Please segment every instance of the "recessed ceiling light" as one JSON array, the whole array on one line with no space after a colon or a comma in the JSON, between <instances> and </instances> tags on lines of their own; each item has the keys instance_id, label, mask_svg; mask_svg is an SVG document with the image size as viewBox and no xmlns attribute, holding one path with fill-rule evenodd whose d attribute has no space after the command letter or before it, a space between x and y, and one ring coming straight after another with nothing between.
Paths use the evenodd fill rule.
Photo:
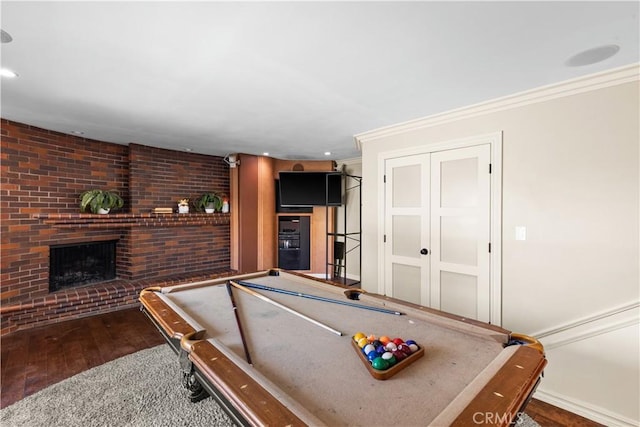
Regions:
<instances>
[{"instance_id":1,"label":"recessed ceiling light","mask_svg":"<svg viewBox=\"0 0 640 427\"><path fill-rule=\"evenodd\" d=\"M188 152L192 152L194 150L191 148L184 148L184 151Z\"/></svg>"},{"instance_id":2,"label":"recessed ceiling light","mask_svg":"<svg viewBox=\"0 0 640 427\"><path fill-rule=\"evenodd\" d=\"M77 135L84 135L84 132L82 132L84 131L75 130L71 131L72 134Z\"/></svg>"},{"instance_id":3,"label":"recessed ceiling light","mask_svg":"<svg viewBox=\"0 0 640 427\"><path fill-rule=\"evenodd\" d=\"M328 152L324 152L325 157L326 156L330 156L331 154L331 152L327 151Z\"/></svg>"},{"instance_id":4,"label":"recessed ceiling light","mask_svg":"<svg viewBox=\"0 0 640 427\"><path fill-rule=\"evenodd\" d=\"M269 156L269 152L263 152L263 156Z\"/></svg>"},{"instance_id":5,"label":"recessed ceiling light","mask_svg":"<svg viewBox=\"0 0 640 427\"><path fill-rule=\"evenodd\" d=\"M13 78L18 76L18 74L6 68L1 68L0 71L0 76L4 77Z\"/></svg>"},{"instance_id":6,"label":"recessed ceiling light","mask_svg":"<svg viewBox=\"0 0 640 427\"><path fill-rule=\"evenodd\" d=\"M8 43L12 41L12 38L10 34L5 31L0 29L0 39L1 43Z\"/></svg>"},{"instance_id":7,"label":"recessed ceiling light","mask_svg":"<svg viewBox=\"0 0 640 427\"><path fill-rule=\"evenodd\" d=\"M583 66L601 62L615 55L620 50L620 46L613 44L609 45L605 45L592 48L586 50L578 53L570 57L564 64L568 66Z\"/></svg>"}]
</instances>

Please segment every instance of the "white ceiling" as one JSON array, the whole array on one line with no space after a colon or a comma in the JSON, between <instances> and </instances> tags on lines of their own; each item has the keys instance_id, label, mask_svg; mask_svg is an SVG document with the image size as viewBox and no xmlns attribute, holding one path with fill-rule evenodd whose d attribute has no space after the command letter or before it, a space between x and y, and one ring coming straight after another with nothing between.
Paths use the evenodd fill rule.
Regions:
<instances>
[{"instance_id":1,"label":"white ceiling","mask_svg":"<svg viewBox=\"0 0 640 427\"><path fill-rule=\"evenodd\" d=\"M1 1L1 28L13 37L13 42L1 44L2 65L20 74L16 79L2 78L1 113L4 118L66 133L81 131L88 138L124 144L132 143L216 155L239 152L293 159L323 159L327 150L332 160L359 157L352 135L639 61L639 2L352 2L19 2ZM568 58L584 50L610 44L621 46L618 54L602 62L577 68L565 65Z\"/></svg>"}]
</instances>

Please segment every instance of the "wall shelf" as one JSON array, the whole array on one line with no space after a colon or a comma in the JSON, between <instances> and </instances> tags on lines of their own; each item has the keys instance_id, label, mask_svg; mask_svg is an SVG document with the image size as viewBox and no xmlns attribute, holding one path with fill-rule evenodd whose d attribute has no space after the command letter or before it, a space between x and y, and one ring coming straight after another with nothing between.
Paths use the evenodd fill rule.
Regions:
<instances>
[{"instance_id":1,"label":"wall shelf","mask_svg":"<svg viewBox=\"0 0 640 427\"><path fill-rule=\"evenodd\" d=\"M230 213L195 213L179 214L175 213L167 214L146 213L140 214L123 213L119 214L108 214L104 215L94 214L82 214L34 214L31 218L43 220L44 224L48 224L58 228L83 228L102 229L132 227L181 227L215 225L226 225L230 223Z\"/></svg>"}]
</instances>

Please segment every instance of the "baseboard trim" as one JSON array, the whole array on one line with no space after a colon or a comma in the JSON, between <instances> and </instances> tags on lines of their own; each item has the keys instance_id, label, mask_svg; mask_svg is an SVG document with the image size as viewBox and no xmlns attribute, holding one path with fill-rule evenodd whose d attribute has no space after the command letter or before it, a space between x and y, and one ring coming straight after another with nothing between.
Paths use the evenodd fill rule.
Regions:
<instances>
[{"instance_id":1,"label":"baseboard trim","mask_svg":"<svg viewBox=\"0 0 640 427\"><path fill-rule=\"evenodd\" d=\"M640 421L631 419L596 406L572 398L568 396L553 393L539 388L534 395L536 399L584 417L607 426L614 427L618 426L623 427L638 427Z\"/></svg>"}]
</instances>

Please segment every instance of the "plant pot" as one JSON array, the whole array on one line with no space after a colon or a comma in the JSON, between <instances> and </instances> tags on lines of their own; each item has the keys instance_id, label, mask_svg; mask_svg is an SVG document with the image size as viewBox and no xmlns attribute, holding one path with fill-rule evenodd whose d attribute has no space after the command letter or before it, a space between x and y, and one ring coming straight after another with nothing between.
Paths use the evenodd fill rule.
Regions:
<instances>
[{"instance_id":1,"label":"plant pot","mask_svg":"<svg viewBox=\"0 0 640 427\"><path fill-rule=\"evenodd\" d=\"M205 212L211 214L209 213L214 213L215 211L215 209L213 208L205 208Z\"/></svg>"},{"instance_id":2,"label":"plant pot","mask_svg":"<svg viewBox=\"0 0 640 427\"><path fill-rule=\"evenodd\" d=\"M106 209L100 208L98 210L98 214L108 214L110 211L110 209Z\"/></svg>"},{"instance_id":3,"label":"plant pot","mask_svg":"<svg viewBox=\"0 0 640 427\"><path fill-rule=\"evenodd\" d=\"M178 205L178 212L181 213L189 213L189 206L187 205Z\"/></svg>"}]
</instances>

